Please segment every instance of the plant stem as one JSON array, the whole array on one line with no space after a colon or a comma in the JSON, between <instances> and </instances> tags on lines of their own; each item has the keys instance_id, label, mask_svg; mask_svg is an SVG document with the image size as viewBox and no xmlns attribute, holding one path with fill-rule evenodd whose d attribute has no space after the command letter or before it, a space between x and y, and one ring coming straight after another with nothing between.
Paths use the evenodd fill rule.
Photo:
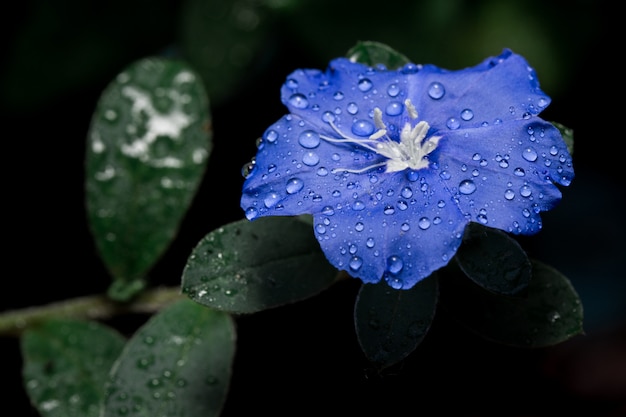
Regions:
<instances>
[{"instance_id":1,"label":"plant stem","mask_svg":"<svg viewBox=\"0 0 626 417\"><path fill-rule=\"evenodd\" d=\"M26 329L43 320L50 318L101 319L107 319L119 315L133 313L154 313L175 301L186 297L182 295L179 287L159 287L146 291L127 303L116 302L102 294L80 297L52 303L46 305L8 311L0 313L0 335L18 336Z\"/></svg>"}]
</instances>

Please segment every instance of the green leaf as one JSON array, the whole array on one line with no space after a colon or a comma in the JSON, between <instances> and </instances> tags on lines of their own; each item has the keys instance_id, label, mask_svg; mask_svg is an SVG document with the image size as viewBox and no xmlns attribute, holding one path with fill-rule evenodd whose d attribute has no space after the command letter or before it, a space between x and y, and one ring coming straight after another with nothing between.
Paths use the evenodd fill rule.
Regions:
<instances>
[{"instance_id":1,"label":"green leaf","mask_svg":"<svg viewBox=\"0 0 626 417\"><path fill-rule=\"evenodd\" d=\"M219 102L231 96L235 90L240 89L253 78L252 70L259 67L259 62L267 61L267 56L260 55L268 52L268 48L262 48L269 36L271 26L270 14L262 2L255 0L243 0L235 2L230 0L188 0L183 3L179 27L180 44L182 56L194 66L204 81L208 92L214 102Z\"/></svg>"},{"instance_id":2,"label":"green leaf","mask_svg":"<svg viewBox=\"0 0 626 417\"><path fill-rule=\"evenodd\" d=\"M115 299L125 301L144 287L141 281L172 241L201 181L212 146L208 100L199 78L185 63L161 58L146 58L132 64L107 87L100 98L89 128L86 162L86 194L88 218L100 255L117 283L110 292Z\"/></svg>"},{"instance_id":3,"label":"green leaf","mask_svg":"<svg viewBox=\"0 0 626 417\"><path fill-rule=\"evenodd\" d=\"M383 281L377 284L366 284L362 286L356 300L354 317L357 336L362 349L367 358L381 368L388 367L400 361L413 352L426 335L434 317L438 298L438 283L436 275L431 275L408 290L395 290L391 288Z\"/></svg>"},{"instance_id":4,"label":"green leaf","mask_svg":"<svg viewBox=\"0 0 626 417\"><path fill-rule=\"evenodd\" d=\"M228 314L205 308L189 300L183 299L156 314L133 335L113 367L110 381L106 388L106 396L103 406L101 417L117 417L121 416L150 417L160 416L179 417L208 417L219 416L227 394L231 377L236 335L233 320Z\"/></svg>"},{"instance_id":5,"label":"green leaf","mask_svg":"<svg viewBox=\"0 0 626 417\"><path fill-rule=\"evenodd\" d=\"M451 275L442 278L441 304L469 329L489 340L508 345L519 347L543 347L557 344L583 332L583 309L580 299L568 279L553 268L533 259L532 264L532 276L526 297L511 297L492 293L474 284L464 277Z\"/></svg>"},{"instance_id":6,"label":"green leaf","mask_svg":"<svg viewBox=\"0 0 626 417\"><path fill-rule=\"evenodd\" d=\"M22 358L24 362L22 372L25 388L31 402L42 417L98 417L100 404L104 397L104 387L109 375L110 369L122 350L125 342L123 337L112 329L97 323L63 319L55 319L44 322L25 331L21 339Z\"/></svg>"},{"instance_id":7,"label":"green leaf","mask_svg":"<svg viewBox=\"0 0 626 417\"><path fill-rule=\"evenodd\" d=\"M196 302L216 309L236 313L252 313L304 299L319 293L334 282L337 272L328 262L320 248L310 225L294 217L267 217L252 221L242 220L231 223L212 232L203 238L192 252L184 269L182 279L182 291Z\"/></svg>"},{"instance_id":8,"label":"green leaf","mask_svg":"<svg viewBox=\"0 0 626 417\"><path fill-rule=\"evenodd\" d=\"M351 61L356 62L370 66L374 66L378 64L383 64L389 69L396 69L401 67L410 62L410 61L407 57L388 46L379 42L369 41L364 41L358 43L348 51L347 56Z\"/></svg>"},{"instance_id":9,"label":"green leaf","mask_svg":"<svg viewBox=\"0 0 626 417\"><path fill-rule=\"evenodd\" d=\"M556 122L552 122L553 125L558 128L566 144L569 153L573 156L574 146L574 134L573 129L567 127L561 124Z\"/></svg>"},{"instance_id":10,"label":"green leaf","mask_svg":"<svg viewBox=\"0 0 626 417\"><path fill-rule=\"evenodd\" d=\"M466 230L462 244L456 254L456 260L462 271L475 282L486 289L496 293L508 295L522 295L527 288L531 278L531 263L526 254L519 243L502 231L486 227L476 223L470 223Z\"/></svg>"}]
</instances>

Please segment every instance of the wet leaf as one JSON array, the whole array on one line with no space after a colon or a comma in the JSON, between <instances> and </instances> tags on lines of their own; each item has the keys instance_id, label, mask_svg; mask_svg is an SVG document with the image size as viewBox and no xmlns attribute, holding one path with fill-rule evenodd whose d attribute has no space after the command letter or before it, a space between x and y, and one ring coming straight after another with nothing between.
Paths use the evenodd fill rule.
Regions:
<instances>
[{"instance_id":1,"label":"wet leaf","mask_svg":"<svg viewBox=\"0 0 626 417\"><path fill-rule=\"evenodd\" d=\"M362 349L367 358L381 368L386 368L400 361L413 352L426 335L434 317L438 298L438 285L436 275L432 275L417 284L409 290L393 290L387 283L382 281L377 284L364 284L359 291L355 306L354 318L358 339Z\"/></svg>"},{"instance_id":2,"label":"wet leaf","mask_svg":"<svg viewBox=\"0 0 626 417\"><path fill-rule=\"evenodd\" d=\"M245 219L228 224L208 234L194 249L183 272L182 289L194 301L216 309L234 313L252 313L311 297L334 283L337 272L328 262L312 232L311 225L293 217L265 217L251 222Z\"/></svg>"},{"instance_id":3,"label":"wet leaf","mask_svg":"<svg viewBox=\"0 0 626 417\"><path fill-rule=\"evenodd\" d=\"M199 78L185 63L161 58L146 58L132 64L107 87L100 98L89 129L86 162L86 196L89 221L100 255L116 281L110 292L115 299L126 300L144 287L141 281L172 241L201 181L212 146L207 97Z\"/></svg>"},{"instance_id":4,"label":"wet leaf","mask_svg":"<svg viewBox=\"0 0 626 417\"><path fill-rule=\"evenodd\" d=\"M379 64L385 65L389 69L396 69L410 62L407 57L388 46L379 42L369 41L363 41L365 42L360 42L348 51L347 56L351 61L361 63L370 66L375 66Z\"/></svg>"},{"instance_id":5,"label":"wet leaf","mask_svg":"<svg viewBox=\"0 0 626 417\"><path fill-rule=\"evenodd\" d=\"M42 417L98 417L100 404L104 397L104 388L111 367L123 349L125 339L114 330L95 322L87 322L64 319L57 319L44 322L25 331L21 339L22 356L24 361L22 370L23 382L31 402Z\"/></svg>"},{"instance_id":6,"label":"wet leaf","mask_svg":"<svg viewBox=\"0 0 626 417\"><path fill-rule=\"evenodd\" d=\"M513 297L495 294L476 285L461 275L447 275L441 281L441 305L450 312L463 324L471 330L489 340L508 345L519 347L543 347L557 344L583 332L583 308L579 297L568 279L553 268L536 260L532 260L532 277L525 297Z\"/></svg>"},{"instance_id":7,"label":"wet leaf","mask_svg":"<svg viewBox=\"0 0 626 417\"><path fill-rule=\"evenodd\" d=\"M486 227L476 223L470 223L466 230L462 244L458 250L455 258L463 272L475 282L486 289L499 294L512 295L522 295L526 289L531 279L531 263L526 254L517 241L510 237L505 233L499 230Z\"/></svg>"},{"instance_id":8,"label":"wet leaf","mask_svg":"<svg viewBox=\"0 0 626 417\"><path fill-rule=\"evenodd\" d=\"M156 314L133 335L112 369L110 381L107 385L106 394L101 417L117 417L125 415L140 417L168 416L175 417L218 417L221 411L229 388L235 348L235 331L233 319L227 314L209 309L184 298Z\"/></svg>"}]
</instances>

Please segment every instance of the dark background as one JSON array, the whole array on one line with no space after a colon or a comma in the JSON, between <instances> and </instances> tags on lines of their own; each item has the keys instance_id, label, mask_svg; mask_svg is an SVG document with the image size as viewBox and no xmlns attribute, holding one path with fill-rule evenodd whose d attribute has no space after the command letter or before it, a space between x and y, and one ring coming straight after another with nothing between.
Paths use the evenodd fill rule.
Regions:
<instances>
[{"instance_id":1,"label":"dark background","mask_svg":"<svg viewBox=\"0 0 626 417\"><path fill-rule=\"evenodd\" d=\"M618 416L626 397L626 283L623 264L625 250L623 133L622 28L613 24L616 14L605 2L583 1L430 1L290 2L261 16L272 22L253 35L255 47L243 66L245 76L231 81L208 75L215 144L204 181L174 243L152 271L151 283L178 286L187 255L204 234L225 223L240 219L241 166L255 153L254 140L285 111L279 100L279 89L287 74L299 67L324 68L329 59L343 54L359 40L383 41L416 61L454 69L471 66L507 46L524 55L537 70L543 88L554 100L542 116L575 129L575 178L557 209L544 214L544 230L536 236L519 239L529 254L557 268L570 279L584 303L586 335L548 349L523 350L491 344L467 332L443 313L438 314L425 341L402 365L382 375L371 369L359 350L351 319L358 281L343 282L320 295L300 303L238 319L238 343L231 388L223 416L246 416L249 412L299 416L301 409L324 414L385 412L390 415L543 416L575 414L579 416ZM183 2L161 0L96 2L32 0L13 5L2 17L4 63L0 69L0 100L3 134L5 207L3 288L0 294L0 312L106 291L110 280L92 241L84 209L84 160L86 132L99 95L118 72L135 60L152 55L181 55ZM0 392L2 407L13 415L36 416L21 386L19 339L0 336L1 366L7 387ZM129 317L112 323L129 334L147 317ZM398 24L390 16L402 21L406 10L418 11L413 25ZM264 2L232 1L247 6Z\"/></svg>"}]
</instances>

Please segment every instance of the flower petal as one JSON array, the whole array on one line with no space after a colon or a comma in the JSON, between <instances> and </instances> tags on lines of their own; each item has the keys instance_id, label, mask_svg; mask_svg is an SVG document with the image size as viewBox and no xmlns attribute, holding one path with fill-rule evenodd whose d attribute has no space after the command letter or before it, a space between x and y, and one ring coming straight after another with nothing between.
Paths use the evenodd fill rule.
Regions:
<instances>
[{"instance_id":1,"label":"flower petal","mask_svg":"<svg viewBox=\"0 0 626 417\"><path fill-rule=\"evenodd\" d=\"M333 265L368 283L377 283L382 277L394 288L410 288L415 284L449 262L460 245L464 228L468 221L453 203L448 192L429 171L424 171L424 177L413 171L406 171L387 176L379 182L366 181L359 183L357 191L343 199L330 215L319 214L314 217L315 234L326 256Z\"/></svg>"},{"instance_id":2,"label":"flower petal","mask_svg":"<svg viewBox=\"0 0 626 417\"><path fill-rule=\"evenodd\" d=\"M542 228L539 212L551 209L560 201L561 193L555 184L568 185L573 177L572 160L558 130L550 124L534 117L530 120L515 120L477 129L463 129L447 134L440 147L438 163L441 177L458 203L460 208L471 220L516 234L534 234Z\"/></svg>"}]
</instances>

